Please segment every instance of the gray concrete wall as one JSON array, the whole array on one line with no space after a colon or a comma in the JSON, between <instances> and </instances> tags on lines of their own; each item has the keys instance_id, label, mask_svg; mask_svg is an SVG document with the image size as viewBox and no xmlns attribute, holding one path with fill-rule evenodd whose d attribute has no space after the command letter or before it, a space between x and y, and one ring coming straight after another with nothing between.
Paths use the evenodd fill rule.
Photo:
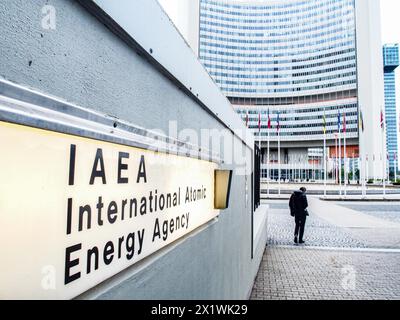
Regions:
<instances>
[{"instance_id":1,"label":"gray concrete wall","mask_svg":"<svg viewBox=\"0 0 400 320\"><path fill-rule=\"evenodd\" d=\"M205 128L223 128L221 122L214 118L148 62L118 38L74 0L31 1L21 0L2 0L0 4L0 32L2 39L0 50L0 77L58 97L81 106L94 109L150 129L158 128L168 132L169 120L177 120L178 129L191 128L198 132ZM90 291L84 297L110 299L118 298L127 299L242 299L247 297L258 268L258 259L251 260L251 198L245 198L246 179L250 188L250 175L233 175L230 208L221 212L219 219L161 252L154 255L148 260L123 272L113 280ZM44 30L41 25L42 7L47 4L53 5L57 11L56 30ZM251 150L246 148L246 160L251 162ZM263 248L258 246L257 257L262 254Z\"/></svg>"}]
</instances>

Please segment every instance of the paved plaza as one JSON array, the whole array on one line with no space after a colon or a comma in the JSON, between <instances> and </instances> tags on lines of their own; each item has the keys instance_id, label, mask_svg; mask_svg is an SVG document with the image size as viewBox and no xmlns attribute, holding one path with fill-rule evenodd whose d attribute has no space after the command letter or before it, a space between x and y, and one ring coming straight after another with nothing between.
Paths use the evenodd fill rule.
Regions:
<instances>
[{"instance_id":1,"label":"paved plaza","mask_svg":"<svg viewBox=\"0 0 400 320\"><path fill-rule=\"evenodd\" d=\"M293 246L293 234L294 222L289 213L287 200L271 200L268 218L268 242L253 290L251 298L256 300L293 299L400 299L400 203L394 202L383 203L341 202L311 202L310 213L306 226L305 238L306 244L301 246Z\"/></svg>"}]
</instances>

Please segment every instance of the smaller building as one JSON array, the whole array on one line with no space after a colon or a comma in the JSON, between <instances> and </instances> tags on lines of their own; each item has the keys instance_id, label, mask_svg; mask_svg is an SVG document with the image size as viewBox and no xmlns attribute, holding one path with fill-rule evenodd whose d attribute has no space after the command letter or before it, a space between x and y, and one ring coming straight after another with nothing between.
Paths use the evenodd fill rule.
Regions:
<instances>
[{"instance_id":1,"label":"smaller building","mask_svg":"<svg viewBox=\"0 0 400 320\"><path fill-rule=\"evenodd\" d=\"M395 70L399 65L399 44L388 44L383 46L384 72L385 94L386 133L387 135L387 148L389 164L390 176L394 175L395 166L398 172L398 135L397 118L396 97L395 74Z\"/></svg>"}]
</instances>

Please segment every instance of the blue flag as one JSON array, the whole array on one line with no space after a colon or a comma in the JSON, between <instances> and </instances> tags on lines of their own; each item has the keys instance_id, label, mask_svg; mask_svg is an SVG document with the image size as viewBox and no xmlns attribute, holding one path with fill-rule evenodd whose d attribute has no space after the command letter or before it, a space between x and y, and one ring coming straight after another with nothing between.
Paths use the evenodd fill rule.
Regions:
<instances>
[{"instance_id":1,"label":"blue flag","mask_svg":"<svg viewBox=\"0 0 400 320\"><path fill-rule=\"evenodd\" d=\"M341 120L340 113L338 110L338 130L339 134L341 130Z\"/></svg>"},{"instance_id":2,"label":"blue flag","mask_svg":"<svg viewBox=\"0 0 400 320\"><path fill-rule=\"evenodd\" d=\"M279 132L280 128L280 114L278 110L277 119L277 132Z\"/></svg>"}]
</instances>

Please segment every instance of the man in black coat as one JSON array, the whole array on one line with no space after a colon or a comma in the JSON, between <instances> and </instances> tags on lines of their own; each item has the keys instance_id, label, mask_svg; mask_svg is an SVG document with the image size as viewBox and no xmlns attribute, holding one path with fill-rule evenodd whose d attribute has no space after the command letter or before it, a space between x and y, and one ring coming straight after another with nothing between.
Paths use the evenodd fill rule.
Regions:
<instances>
[{"instance_id":1,"label":"man in black coat","mask_svg":"<svg viewBox=\"0 0 400 320\"><path fill-rule=\"evenodd\" d=\"M304 244L303 238L306 220L306 218L308 215L307 209L308 205L306 194L306 188L302 187L299 191L295 191L291 196L289 203L290 211L291 209L291 214L295 219L296 227L295 225L294 241L297 245L297 243Z\"/></svg>"}]
</instances>

